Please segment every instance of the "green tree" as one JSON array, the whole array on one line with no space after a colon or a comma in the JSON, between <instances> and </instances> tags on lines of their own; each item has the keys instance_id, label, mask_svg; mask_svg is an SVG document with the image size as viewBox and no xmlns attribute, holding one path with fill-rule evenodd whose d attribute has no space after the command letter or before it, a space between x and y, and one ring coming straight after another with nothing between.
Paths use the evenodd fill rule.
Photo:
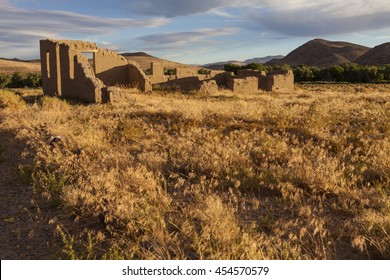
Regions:
<instances>
[{"instance_id":1,"label":"green tree","mask_svg":"<svg viewBox=\"0 0 390 280\"><path fill-rule=\"evenodd\" d=\"M237 75L238 70L241 69L241 66L237 65L238 64L234 64L228 63L230 64L225 64L224 66L224 70L228 72L235 72L233 73Z\"/></svg>"}]
</instances>

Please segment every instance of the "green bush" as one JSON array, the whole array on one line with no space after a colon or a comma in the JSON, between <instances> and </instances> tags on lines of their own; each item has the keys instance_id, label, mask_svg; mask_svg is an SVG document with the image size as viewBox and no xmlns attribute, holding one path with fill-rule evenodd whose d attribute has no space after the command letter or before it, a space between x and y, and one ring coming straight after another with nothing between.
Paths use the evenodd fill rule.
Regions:
<instances>
[{"instance_id":1,"label":"green bush","mask_svg":"<svg viewBox=\"0 0 390 280\"><path fill-rule=\"evenodd\" d=\"M163 74L168 75L175 75L176 73L175 69L170 69L166 70L167 71Z\"/></svg>"},{"instance_id":2,"label":"green bush","mask_svg":"<svg viewBox=\"0 0 390 280\"><path fill-rule=\"evenodd\" d=\"M9 86L11 88L21 88L25 87L25 82L24 82L26 78L26 74L21 73L17 72L12 75L11 82Z\"/></svg>"},{"instance_id":3,"label":"green bush","mask_svg":"<svg viewBox=\"0 0 390 280\"><path fill-rule=\"evenodd\" d=\"M39 73L21 73L17 72L11 75L7 74L0 74L0 88L25 88L23 87L34 88L41 87L42 85L42 81L41 74Z\"/></svg>"},{"instance_id":4,"label":"green bush","mask_svg":"<svg viewBox=\"0 0 390 280\"><path fill-rule=\"evenodd\" d=\"M206 75L211 73L211 70L205 69L201 68L203 69L198 70L198 74L205 74Z\"/></svg>"},{"instance_id":5,"label":"green bush","mask_svg":"<svg viewBox=\"0 0 390 280\"><path fill-rule=\"evenodd\" d=\"M25 79L24 85L27 87L32 88L36 88L41 86L42 85L42 81L41 74L39 73L28 73Z\"/></svg>"},{"instance_id":6,"label":"green bush","mask_svg":"<svg viewBox=\"0 0 390 280\"><path fill-rule=\"evenodd\" d=\"M6 88L11 82L11 75L7 74L0 74L0 88Z\"/></svg>"}]
</instances>

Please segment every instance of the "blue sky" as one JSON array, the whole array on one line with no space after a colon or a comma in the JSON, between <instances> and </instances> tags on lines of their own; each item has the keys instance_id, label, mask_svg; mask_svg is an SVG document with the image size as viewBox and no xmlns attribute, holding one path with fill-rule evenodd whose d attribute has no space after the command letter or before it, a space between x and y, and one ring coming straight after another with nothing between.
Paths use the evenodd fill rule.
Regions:
<instances>
[{"instance_id":1,"label":"blue sky","mask_svg":"<svg viewBox=\"0 0 390 280\"><path fill-rule=\"evenodd\" d=\"M155 56L185 63L196 64L229 60L242 60L270 55L285 55L298 46L314 38L322 38L330 40L347 41L372 47L390 41L390 6L388 0L225 0L40 0L39 0L0 0L0 57L29 59L38 58L39 40L44 38L63 39L76 39L96 42L100 47L107 48L121 52L147 52Z\"/></svg>"}]
</instances>

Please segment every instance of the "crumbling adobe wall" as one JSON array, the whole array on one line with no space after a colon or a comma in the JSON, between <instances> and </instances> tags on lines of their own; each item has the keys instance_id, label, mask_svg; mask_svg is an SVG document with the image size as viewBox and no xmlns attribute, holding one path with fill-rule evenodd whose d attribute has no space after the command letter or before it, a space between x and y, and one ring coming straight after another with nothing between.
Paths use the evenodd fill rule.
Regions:
<instances>
[{"instance_id":1,"label":"crumbling adobe wall","mask_svg":"<svg viewBox=\"0 0 390 280\"><path fill-rule=\"evenodd\" d=\"M159 62L152 62L151 65L151 74L149 77L150 83L153 84L162 83L166 81L167 81L167 77L164 74L164 68L163 63Z\"/></svg>"},{"instance_id":2,"label":"crumbling adobe wall","mask_svg":"<svg viewBox=\"0 0 390 280\"><path fill-rule=\"evenodd\" d=\"M256 77L240 77L230 76L228 80L228 85L229 89L236 93L255 93L259 91L258 85L260 80Z\"/></svg>"},{"instance_id":3,"label":"crumbling adobe wall","mask_svg":"<svg viewBox=\"0 0 390 280\"><path fill-rule=\"evenodd\" d=\"M109 86L120 85L125 85L129 83L128 66L128 61L124 57L119 55L115 52L99 48L97 52L94 54L95 66L95 71L96 77L103 81L104 84Z\"/></svg>"},{"instance_id":4,"label":"crumbling adobe wall","mask_svg":"<svg viewBox=\"0 0 390 280\"><path fill-rule=\"evenodd\" d=\"M44 94L48 96L62 96L61 83L60 57L59 50L59 46L52 41L48 40L40 40L40 50L42 78L42 85Z\"/></svg>"},{"instance_id":5,"label":"crumbling adobe wall","mask_svg":"<svg viewBox=\"0 0 390 280\"><path fill-rule=\"evenodd\" d=\"M94 52L97 48L96 44L80 41L74 41L60 40L56 41L48 40L40 40L41 61L42 73L42 84L44 94L50 96L61 96L67 98L79 99L88 102L101 102L101 89L104 85L100 80L95 77L94 71L91 67L86 56L80 54L82 52Z\"/></svg>"},{"instance_id":6,"label":"crumbling adobe wall","mask_svg":"<svg viewBox=\"0 0 390 280\"><path fill-rule=\"evenodd\" d=\"M249 69L239 69L237 73L237 76L242 77L256 77L265 76L266 74L266 72L264 71L260 71Z\"/></svg>"},{"instance_id":7,"label":"crumbling adobe wall","mask_svg":"<svg viewBox=\"0 0 390 280\"><path fill-rule=\"evenodd\" d=\"M88 59L85 55L77 54L74 61L74 80L69 82L69 90L64 90L64 93L68 93L64 97L75 99L80 99L86 102L91 103L102 103L102 90L105 86L103 82L99 79L95 77L94 71L88 62ZM77 91L71 90L77 88ZM66 81L64 84L67 85Z\"/></svg>"},{"instance_id":8,"label":"crumbling adobe wall","mask_svg":"<svg viewBox=\"0 0 390 280\"><path fill-rule=\"evenodd\" d=\"M150 91L151 87L149 79L140 68L139 65L133 62L129 62L123 57L111 51L98 48L95 43L79 41L57 40L40 40L40 47L42 74L42 82L44 94L51 96L62 96L66 98L78 99L88 102L96 103L108 100L106 87L119 84L128 85L135 85L144 91ZM93 62L91 66L86 55L82 53L93 53Z\"/></svg>"},{"instance_id":9,"label":"crumbling adobe wall","mask_svg":"<svg viewBox=\"0 0 390 280\"><path fill-rule=\"evenodd\" d=\"M229 72L221 71L212 71L211 74L213 78L216 82L219 88L228 88L228 81L233 77L233 73Z\"/></svg>"},{"instance_id":10,"label":"crumbling adobe wall","mask_svg":"<svg viewBox=\"0 0 390 280\"><path fill-rule=\"evenodd\" d=\"M186 77L182 78L176 78L176 76L174 77L168 77L172 79L165 82L154 85L158 87L168 88L174 90L181 90L186 91L197 90L201 87L202 83L197 76Z\"/></svg>"},{"instance_id":11,"label":"crumbling adobe wall","mask_svg":"<svg viewBox=\"0 0 390 280\"><path fill-rule=\"evenodd\" d=\"M185 68L175 68L176 76L177 79L183 78L190 77L198 76L198 71L197 69Z\"/></svg>"},{"instance_id":12,"label":"crumbling adobe wall","mask_svg":"<svg viewBox=\"0 0 390 280\"><path fill-rule=\"evenodd\" d=\"M218 91L218 86L215 80L211 79L206 80L202 80L197 76L191 76L189 77L180 78L176 79L176 78L163 83L157 84L155 86L167 88L169 88L173 90L177 90L190 91L195 90L205 94L209 94L214 93Z\"/></svg>"},{"instance_id":13,"label":"crumbling adobe wall","mask_svg":"<svg viewBox=\"0 0 390 280\"><path fill-rule=\"evenodd\" d=\"M175 75L164 75L164 69L162 64L158 63L153 63L151 69L152 69L150 79L151 84L160 87L184 90L185 91L195 90L199 90L205 93L212 93L217 91L219 87L227 87L227 78L233 74L223 71L211 71L207 74L199 74L198 69L194 68L174 68ZM210 81L214 81L211 84Z\"/></svg>"},{"instance_id":14,"label":"crumbling adobe wall","mask_svg":"<svg viewBox=\"0 0 390 280\"><path fill-rule=\"evenodd\" d=\"M262 88L262 84L266 75L266 73L265 71L261 71L249 69L239 69L237 73L237 77L241 78L252 77L256 77L258 80L258 89L260 89Z\"/></svg>"},{"instance_id":15,"label":"crumbling adobe wall","mask_svg":"<svg viewBox=\"0 0 390 280\"><path fill-rule=\"evenodd\" d=\"M152 90L152 86L150 82L149 83L149 79L140 67L138 63L134 61L129 60L128 63L128 81L130 86L135 87L145 92L151 92Z\"/></svg>"},{"instance_id":16,"label":"crumbling adobe wall","mask_svg":"<svg viewBox=\"0 0 390 280\"><path fill-rule=\"evenodd\" d=\"M210 94L217 93L219 90L218 86L216 81L212 79L208 80L206 80L202 81L200 88L199 87L199 92L205 94Z\"/></svg>"},{"instance_id":17,"label":"crumbling adobe wall","mask_svg":"<svg viewBox=\"0 0 390 280\"><path fill-rule=\"evenodd\" d=\"M279 71L275 71L271 73L267 76L262 76L260 82L260 89L267 91L271 91L281 93L290 93L294 91L294 75L292 71L290 70L281 70Z\"/></svg>"}]
</instances>

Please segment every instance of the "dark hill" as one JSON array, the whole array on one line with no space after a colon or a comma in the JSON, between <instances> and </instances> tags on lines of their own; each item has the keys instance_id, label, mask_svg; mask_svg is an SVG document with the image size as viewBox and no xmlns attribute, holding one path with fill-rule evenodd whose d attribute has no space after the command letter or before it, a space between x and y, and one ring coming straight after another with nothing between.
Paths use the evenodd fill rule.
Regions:
<instances>
[{"instance_id":1,"label":"dark hill","mask_svg":"<svg viewBox=\"0 0 390 280\"><path fill-rule=\"evenodd\" d=\"M370 48L363 46L346 42L334 42L321 39L315 39L306 43L292 51L284 58L280 60L272 60L267 64L287 64L291 66L298 66L304 64L304 65L322 67L328 67L345 63L350 63L354 61L365 53L370 50Z\"/></svg>"},{"instance_id":2,"label":"dark hill","mask_svg":"<svg viewBox=\"0 0 390 280\"><path fill-rule=\"evenodd\" d=\"M354 61L357 63L363 65L375 65L375 66L379 65L390 64L390 42L389 42L377 46L367 52Z\"/></svg>"},{"instance_id":3,"label":"dark hill","mask_svg":"<svg viewBox=\"0 0 390 280\"><path fill-rule=\"evenodd\" d=\"M144 52L136 52L132 53L121 53L120 55L127 57L153 57L153 56L148 54Z\"/></svg>"}]
</instances>

